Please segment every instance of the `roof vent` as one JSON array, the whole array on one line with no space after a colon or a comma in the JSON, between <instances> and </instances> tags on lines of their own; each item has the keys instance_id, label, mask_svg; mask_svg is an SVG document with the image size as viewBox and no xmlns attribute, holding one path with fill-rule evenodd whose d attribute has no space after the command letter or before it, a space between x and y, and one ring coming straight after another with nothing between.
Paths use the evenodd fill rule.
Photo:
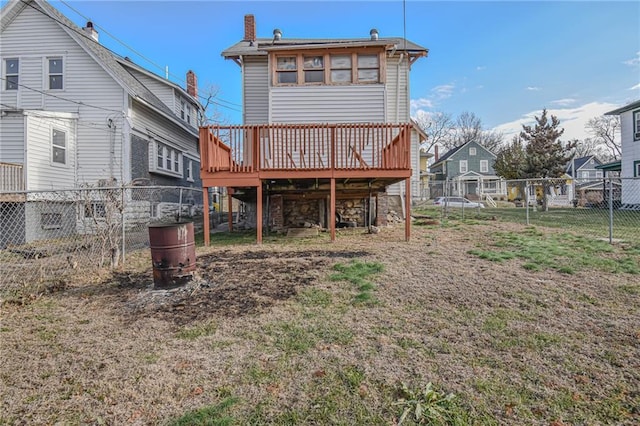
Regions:
<instances>
[{"instance_id":1,"label":"roof vent","mask_svg":"<svg viewBox=\"0 0 640 426\"><path fill-rule=\"evenodd\" d=\"M377 29L374 28L370 30L370 34L371 40L378 40L378 38L379 34Z\"/></svg>"},{"instance_id":2,"label":"roof vent","mask_svg":"<svg viewBox=\"0 0 640 426\"><path fill-rule=\"evenodd\" d=\"M87 35L97 42L99 41L99 33L95 30L94 25L91 21L86 22L86 26L82 28L86 35Z\"/></svg>"},{"instance_id":3,"label":"roof vent","mask_svg":"<svg viewBox=\"0 0 640 426\"><path fill-rule=\"evenodd\" d=\"M281 40L282 36L282 31L279 29L277 28L273 30L273 34L274 38L273 39L274 41L278 41Z\"/></svg>"}]
</instances>

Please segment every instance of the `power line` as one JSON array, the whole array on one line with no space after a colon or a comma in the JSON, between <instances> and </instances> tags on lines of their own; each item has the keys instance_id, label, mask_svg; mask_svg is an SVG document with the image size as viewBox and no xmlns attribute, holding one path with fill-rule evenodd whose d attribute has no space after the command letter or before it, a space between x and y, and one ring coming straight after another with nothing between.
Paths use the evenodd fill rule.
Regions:
<instances>
[{"instance_id":1,"label":"power line","mask_svg":"<svg viewBox=\"0 0 640 426\"><path fill-rule=\"evenodd\" d=\"M50 93L45 92L41 90L32 88L23 84L13 82L15 84L24 88L41 94L45 96L48 96L79 105L111 112L114 112L122 115L122 111L115 110L94 105L85 103L81 101L77 101L66 98ZM0 77L0 80L8 80L4 77Z\"/></svg>"}]
</instances>

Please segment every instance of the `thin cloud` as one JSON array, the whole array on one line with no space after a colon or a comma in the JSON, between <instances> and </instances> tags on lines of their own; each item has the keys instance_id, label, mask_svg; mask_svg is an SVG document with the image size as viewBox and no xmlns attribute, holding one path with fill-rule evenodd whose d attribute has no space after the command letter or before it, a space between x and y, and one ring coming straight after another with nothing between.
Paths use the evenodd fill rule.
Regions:
<instances>
[{"instance_id":1,"label":"thin cloud","mask_svg":"<svg viewBox=\"0 0 640 426\"><path fill-rule=\"evenodd\" d=\"M640 83L628 89L629 90L635 90L640 89Z\"/></svg>"},{"instance_id":2,"label":"thin cloud","mask_svg":"<svg viewBox=\"0 0 640 426\"><path fill-rule=\"evenodd\" d=\"M547 117L553 115L557 117L560 122L560 127L565 130L561 138L562 140L583 139L590 137L585 128L587 121L592 118L597 117L620 106L619 105L603 102L592 102L573 108L560 108L547 110ZM503 133L506 140L510 141L513 136L519 134L522 130L522 125L531 125L535 124L535 117L541 115L542 111L538 110L524 114L519 118L513 121L496 126L492 130Z\"/></svg>"},{"instance_id":3,"label":"thin cloud","mask_svg":"<svg viewBox=\"0 0 640 426\"><path fill-rule=\"evenodd\" d=\"M486 69L486 66L477 66L476 69L477 71L481 71Z\"/></svg>"},{"instance_id":4,"label":"thin cloud","mask_svg":"<svg viewBox=\"0 0 640 426\"><path fill-rule=\"evenodd\" d=\"M639 50L636 54L636 57L625 61L623 61L623 64L630 66L637 67L635 66L640 66L640 52Z\"/></svg>"},{"instance_id":5,"label":"thin cloud","mask_svg":"<svg viewBox=\"0 0 640 426\"><path fill-rule=\"evenodd\" d=\"M577 101L575 99L571 98L563 98L565 99L560 99L549 102L553 105L562 106L568 106L573 104Z\"/></svg>"},{"instance_id":6,"label":"thin cloud","mask_svg":"<svg viewBox=\"0 0 640 426\"><path fill-rule=\"evenodd\" d=\"M526 90L529 91L540 91L541 89L541 88L533 86L530 86L526 87Z\"/></svg>"},{"instance_id":7,"label":"thin cloud","mask_svg":"<svg viewBox=\"0 0 640 426\"><path fill-rule=\"evenodd\" d=\"M446 85L442 85L434 87L431 91L436 95L438 99L443 100L441 99L446 99L452 96L455 86L454 84L444 84Z\"/></svg>"},{"instance_id":8,"label":"thin cloud","mask_svg":"<svg viewBox=\"0 0 640 426\"><path fill-rule=\"evenodd\" d=\"M411 99L410 102L410 108L416 110L422 108L434 108L434 104L432 100L425 98L421 98L417 99Z\"/></svg>"}]
</instances>

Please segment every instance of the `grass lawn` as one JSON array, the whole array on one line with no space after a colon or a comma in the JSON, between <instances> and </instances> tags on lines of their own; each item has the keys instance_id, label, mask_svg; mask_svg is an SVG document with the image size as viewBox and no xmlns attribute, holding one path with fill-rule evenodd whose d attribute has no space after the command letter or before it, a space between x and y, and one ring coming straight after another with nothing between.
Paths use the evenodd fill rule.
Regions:
<instances>
[{"instance_id":1,"label":"grass lawn","mask_svg":"<svg viewBox=\"0 0 640 426\"><path fill-rule=\"evenodd\" d=\"M52 283L48 291L0 292L0 424L281 425L474 425L640 424L640 245L608 243L565 230L471 217L464 220L415 220L411 241L404 242L404 225L382 229L377 235L356 230L341 231L333 244L326 234L313 238L268 237L261 247L251 243L249 233L212 235L213 247L198 247L198 277L188 285L170 290L153 290L149 251L135 253L126 268L93 277L86 271L65 283Z\"/></svg>"}]
</instances>

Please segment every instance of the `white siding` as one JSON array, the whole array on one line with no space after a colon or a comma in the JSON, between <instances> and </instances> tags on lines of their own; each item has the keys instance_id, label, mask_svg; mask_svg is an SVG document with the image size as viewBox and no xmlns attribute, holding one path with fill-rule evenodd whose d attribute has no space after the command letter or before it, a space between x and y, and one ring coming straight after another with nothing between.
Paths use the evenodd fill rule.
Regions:
<instances>
[{"instance_id":1,"label":"white siding","mask_svg":"<svg viewBox=\"0 0 640 426\"><path fill-rule=\"evenodd\" d=\"M622 203L636 204L640 204L640 178L634 179L634 163L636 161L640 161L640 141L634 141L633 126L633 110L620 114L621 126L622 154L621 165L621 176L626 179L622 179Z\"/></svg>"},{"instance_id":2,"label":"white siding","mask_svg":"<svg viewBox=\"0 0 640 426\"><path fill-rule=\"evenodd\" d=\"M415 131L411 131L411 162L412 166L411 187L411 197L412 199L420 197L420 161L419 150L420 146L418 133ZM391 185L387 189L387 193L391 195L397 195L404 194L405 190L405 182L404 181Z\"/></svg>"},{"instance_id":3,"label":"white siding","mask_svg":"<svg viewBox=\"0 0 640 426\"><path fill-rule=\"evenodd\" d=\"M158 80L136 70L131 68L126 68L133 76L151 91L164 103L172 109L179 117L180 109L179 99L174 99L174 91L173 87L167 85Z\"/></svg>"},{"instance_id":4,"label":"white siding","mask_svg":"<svg viewBox=\"0 0 640 426\"><path fill-rule=\"evenodd\" d=\"M243 86L244 124L263 124L268 122L269 114L269 80L268 63L266 57L252 58L254 57L245 57L243 63Z\"/></svg>"},{"instance_id":5,"label":"white siding","mask_svg":"<svg viewBox=\"0 0 640 426\"><path fill-rule=\"evenodd\" d=\"M42 109L44 105L44 94L38 91L43 91L44 87L43 76L44 78L43 61L43 56L21 56L19 64L19 76L20 84L37 90L31 90L21 87L18 91L18 98L17 107L21 109Z\"/></svg>"},{"instance_id":6,"label":"white siding","mask_svg":"<svg viewBox=\"0 0 640 426\"><path fill-rule=\"evenodd\" d=\"M386 74L386 100L387 110L386 121L394 123L404 123L410 121L409 102L408 69L406 55L400 63L400 57L397 55L387 59Z\"/></svg>"},{"instance_id":7,"label":"white siding","mask_svg":"<svg viewBox=\"0 0 640 426\"><path fill-rule=\"evenodd\" d=\"M6 162L24 164L24 116L20 113L10 113L0 117L0 162Z\"/></svg>"},{"instance_id":8,"label":"white siding","mask_svg":"<svg viewBox=\"0 0 640 426\"><path fill-rule=\"evenodd\" d=\"M3 58L13 56L37 58L43 68L47 56L62 56L64 63L64 90L45 91L43 108L48 111L76 112L80 118L77 124L79 145L77 149L77 157L78 177L80 181L94 183L99 179L108 178L110 173L109 158L115 158L118 162L112 165L116 177L121 180L121 173L122 113L125 96L124 91L91 56L89 56L54 20L27 6L2 33L0 40L0 50ZM40 82L29 82L31 88L40 89L45 87L46 69L42 69ZM26 91L33 92L23 86L19 90L22 101L30 97L32 103L34 94L28 95ZM116 133L108 127L109 119L116 124ZM110 146L110 142L115 142L115 146ZM30 71L29 76L36 74ZM20 75L21 83L25 82ZM22 75L22 60L20 66Z\"/></svg>"},{"instance_id":9,"label":"white siding","mask_svg":"<svg viewBox=\"0 0 640 426\"><path fill-rule=\"evenodd\" d=\"M385 118L384 97L384 86L379 84L364 85L336 86L284 86L271 88L271 101L270 122L275 123L349 123L384 122Z\"/></svg>"},{"instance_id":10,"label":"white siding","mask_svg":"<svg viewBox=\"0 0 640 426\"><path fill-rule=\"evenodd\" d=\"M75 149L75 124L73 119L67 119L46 117L41 113L30 111L27 117L27 136L28 140L26 165L27 171L27 190L45 190L74 187ZM66 165L57 164L52 161L52 132L54 128L66 133Z\"/></svg>"}]
</instances>

